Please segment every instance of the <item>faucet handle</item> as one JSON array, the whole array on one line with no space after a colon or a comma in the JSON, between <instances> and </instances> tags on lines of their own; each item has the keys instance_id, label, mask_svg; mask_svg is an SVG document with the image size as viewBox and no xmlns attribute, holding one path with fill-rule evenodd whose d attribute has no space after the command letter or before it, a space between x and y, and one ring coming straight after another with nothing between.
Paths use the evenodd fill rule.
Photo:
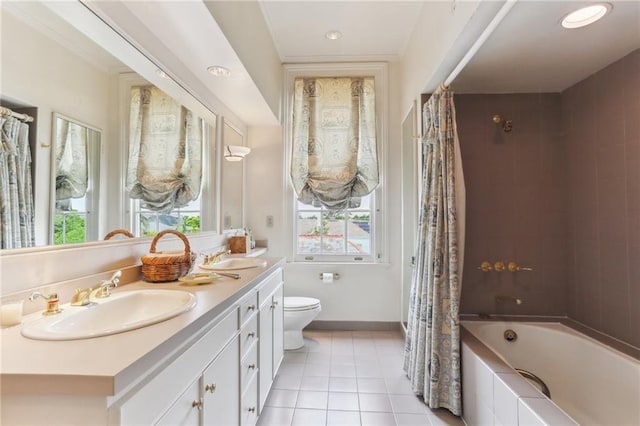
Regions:
<instances>
[{"instance_id":1,"label":"faucet handle","mask_svg":"<svg viewBox=\"0 0 640 426\"><path fill-rule=\"evenodd\" d=\"M27 298L31 301L35 301L36 299L41 298L45 299L47 302L46 310L42 314L46 316L58 314L63 311L59 307L59 299L57 293L52 293L48 295L45 295L37 291L35 291Z\"/></svg>"}]
</instances>

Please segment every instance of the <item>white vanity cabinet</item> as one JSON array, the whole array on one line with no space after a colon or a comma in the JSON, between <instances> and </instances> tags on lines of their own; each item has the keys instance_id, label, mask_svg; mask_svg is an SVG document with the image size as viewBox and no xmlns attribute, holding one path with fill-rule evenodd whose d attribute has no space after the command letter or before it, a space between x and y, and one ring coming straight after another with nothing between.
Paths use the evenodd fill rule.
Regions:
<instances>
[{"instance_id":1,"label":"white vanity cabinet","mask_svg":"<svg viewBox=\"0 0 640 426\"><path fill-rule=\"evenodd\" d=\"M275 271L259 289L258 296L260 304L259 315L259 333L260 337L259 346L260 351L259 358L260 371L259 392L259 406L261 412L284 354L283 337L283 277L281 271Z\"/></svg>"},{"instance_id":2,"label":"white vanity cabinet","mask_svg":"<svg viewBox=\"0 0 640 426\"><path fill-rule=\"evenodd\" d=\"M95 390L89 385L105 382L94 368L79 368L79 374L68 373L76 364L69 363L56 381L63 387L59 393L50 390L37 394L39 377L24 369L22 375L33 384L34 393L20 391L14 381L12 394L3 385L0 418L1 424L96 425L222 425L254 426L283 356L282 301L283 277L282 260L272 261L268 271L251 270L244 273L247 278L198 289L198 312L183 326L163 335L162 324L138 331L133 331L98 340L92 345L102 345L92 353L116 354L133 345L143 346L146 350L126 363L118 364L113 375L107 375L106 382L114 387ZM64 360L69 353L74 353L76 342L36 342L13 335L12 345L37 345L55 352L55 359ZM105 356L103 363L109 363L112 358ZM66 383L81 383L82 388Z\"/></svg>"}]
</instances>

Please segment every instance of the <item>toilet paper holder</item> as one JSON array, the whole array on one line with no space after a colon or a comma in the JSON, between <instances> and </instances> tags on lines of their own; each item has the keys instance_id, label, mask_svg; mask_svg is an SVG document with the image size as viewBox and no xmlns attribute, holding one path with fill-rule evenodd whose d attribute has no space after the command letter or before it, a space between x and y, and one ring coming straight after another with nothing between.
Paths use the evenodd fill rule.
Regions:
<instances>
[{"instance_id":1,"label":"toilet paper holder","mask_svg":"<svg viewBox=\"0 0 640 426\"><path fill-rule=\"evenodd\" d=\"M332 276L333 280L338 280L340 277L339 273L319 273L319 276L320 280L324 280L326 274L330 274Z\"/></svg>"}]
</instances>

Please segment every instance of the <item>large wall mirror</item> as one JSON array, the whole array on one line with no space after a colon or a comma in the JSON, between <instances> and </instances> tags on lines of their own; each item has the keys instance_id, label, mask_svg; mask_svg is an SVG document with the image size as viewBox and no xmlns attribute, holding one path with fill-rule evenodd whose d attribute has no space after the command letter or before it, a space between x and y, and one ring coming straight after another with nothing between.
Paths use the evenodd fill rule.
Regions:
<instances>
[{"instance_id":1,"label":"large wall mirror","mask_svg":"<svg viewBox=\"0 0 640 426\"><path fill-rule=\"evenodd\" d=\"M36 119L29 127L34 137L31 146L33 177L35 246L52 244L99 240L115 228L131 229L133 212L125 190L128 150L129 102L132 84L147 84L157 87L204 120L207 127L203 150L203 172L213 176L216 162L214 145L216 115L190 94L188 90L171 79L124 38L109 27L81 2L0 2L1 16L2 105L17 109L27 108ZM70 150L69 135L84 128L87 134L86 157L89 182L86 194L88 202L80 210L78 192L69 198L56 189L58 180L64 181L63 172L68 158L76 160L79 155L75 148ZM203 181L201 203L215 212L217 195L211 184ZM204 231L218 231L218 219L212 214L201 220L197 227ZM84 237L69 234L70 221L82 222L81 217L84 221ZM56 228L66 227L67 233Z\"/></svg>"},{"instance_id":2,"label":"large wall mirror","mask_svg":"<svg viewBox=\"0 0 640 426\"><path fill-rule=\"evenodd\" d=\"M244 227L244 213L243 209L244 201L244 187L245 181L244 166L245 162L244 157L247 153L247 149L244 146L244 139L241 133L225 121L223 126L222 139L222 147L224 159L222 163L222 183L221 198L222 226L223 230L234 229L239 229Z\"/></svg>"}]
</instances>

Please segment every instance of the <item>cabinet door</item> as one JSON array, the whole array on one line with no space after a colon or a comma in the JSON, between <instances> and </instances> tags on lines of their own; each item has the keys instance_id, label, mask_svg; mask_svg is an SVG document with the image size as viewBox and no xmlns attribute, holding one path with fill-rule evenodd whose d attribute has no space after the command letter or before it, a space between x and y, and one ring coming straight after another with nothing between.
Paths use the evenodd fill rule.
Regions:
<instances>
[{"instance_id":1,"label":"cabinet door","mask_svg":"<svg viewBox=\"0 0 640 426\"><path fill-rule=\"evenodd\" d=\"M283 285L281 284L274 293L273 298L273 349L272 372L272 377L274 380L284 355L283 326L284 303L283 296Z\"/></svg>"},{"instance_id":2,"label":"cabinet door","mask_svg":"<svg viewBox=\"0 0 640 426\"><path fill-rule=\"evenodd\" d=\"M261 411L264 404L273 380L273 307L272 297L268 297L260 307L259 316L259 406Z\"/></svg>"},{"instance_id":3,"label":"cabinet door","mask_svg":"<svg viewBox=\"0 0 640 426\"><path fill-rule=\"evenodd\" d=\"M202 377L203 409L203 425L238 425L240 421L240 380L239 376L240 354L239 338L235 337L205 370Z\"/></svg>"},{"instance_id":4,"label":"cabinet door","mask_svg":"<svg viewBox=\"0 0 640 426\"><path fill-rule=\"evenodd\" d=\"M174 404L163 416L156 424L165 426L195 426L200 424L200 414L202 407L202 400L200 397L200 379L198 379L178 398Z\"/></svg>"}]
</instances>

